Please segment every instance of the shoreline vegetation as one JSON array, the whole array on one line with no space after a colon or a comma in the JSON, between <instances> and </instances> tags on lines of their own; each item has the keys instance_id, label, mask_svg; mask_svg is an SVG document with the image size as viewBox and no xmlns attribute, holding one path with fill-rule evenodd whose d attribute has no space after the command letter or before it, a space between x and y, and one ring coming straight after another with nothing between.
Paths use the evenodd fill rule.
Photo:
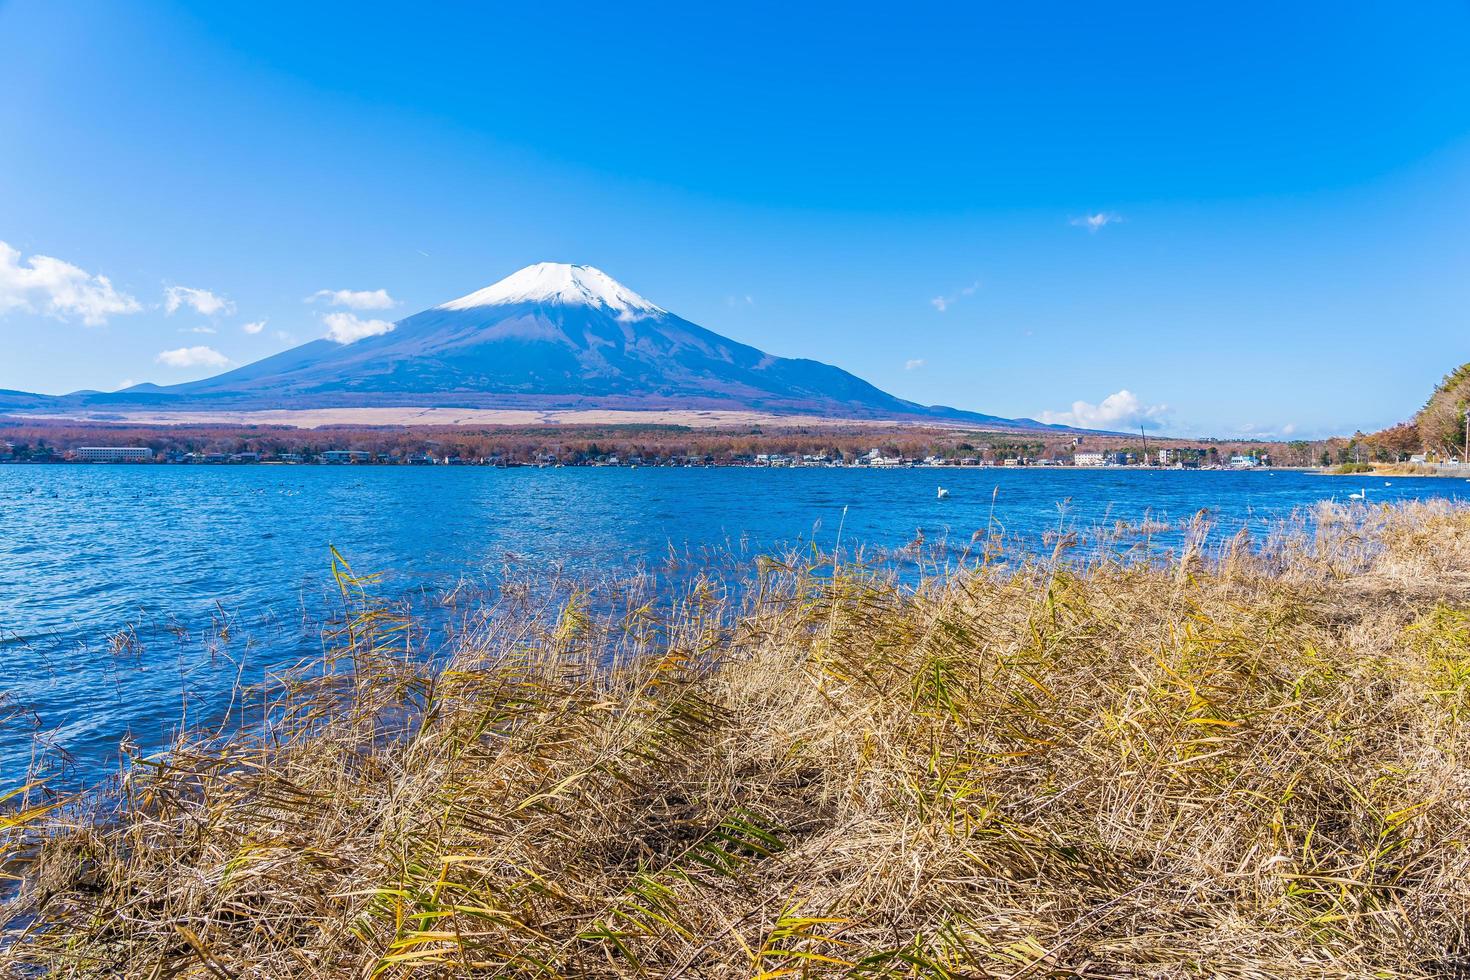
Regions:
<instances>
[{"instance_id":1,"label":"shoreline vegetation","mask_svg":"<svg viewBox=\"0 0 1470 980\"><path fill-rule=\"evenodd\" d=\"M52 421L0 417L0 463L77 461L82 447L146 448L151 463L304 462L332 454L337 462L414 464L443 463L508 466L563 465L816 465L857 462L899 466L905 461L939 461L946 465L1071 465L1079 453L1112 464L1228 468L1237 460L1243 465L1303 468L1322 466L1322 452L1334 463L1352 458L1345 445L1249 440L1183 439L1041 430L994 430L790 419L784 423L718 427L674 425L434 425L293 427L284 425L175 425Z\"/></svg>"},{"instance_id":2,"label":"shoreline vegetation","mask_svg":"<svg viewBox=\"0 0 1470 980\"><path fill-rule=\"evenodd\" d=\"M997 537L973 543L979 566L904 587L883 572L829 556L760 560L740 582L707 576L662 599L634 581L618 589L532 580L504 589L449 656L424 658L413 623L375 597L373 581L336 562L344 614L324 638L324 660L238 697L235 730L184 734L165 756L134 759L114 781L78 797L53 797L42 784L18 788L0 804L0 977L803 977L1462 976L1470 961L1470 508L1440 502L1320 508L1261 539L1216 540L1201 519L1176 555L1058 550L1042 560L1011 553Z\"/></svg>"},{"instance_id":3,"label":"shoreline vegetation","mask_svg":"<svg viewBox=\"0 0 1470 980\"><path fill-rule=\"evenodd\" d=\"M1387 463L1383 462L1363 463L1345 463L1326 471L1331 475L1359 475L1417 477L1437 477L1470 479L1470 466L1464 466L1457 461L1453 463L1431 463L1407 462Z\"/></svg>"}]
</instances>

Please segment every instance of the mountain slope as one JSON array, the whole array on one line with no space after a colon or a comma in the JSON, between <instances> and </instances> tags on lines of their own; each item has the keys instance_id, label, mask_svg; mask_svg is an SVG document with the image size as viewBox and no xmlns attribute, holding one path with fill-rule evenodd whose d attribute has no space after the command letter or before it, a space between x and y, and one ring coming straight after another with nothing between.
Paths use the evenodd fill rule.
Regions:
<instances>
[{"instance_id":1,"label":"mountain slope","mask_svg":"<svg viewBox=\"0 0 1470 980\"><path fill-rule=\"evenodd\" d=\"M726 409L878 419L945 418L1031 428L1041 424L926 406L897 398L837 367L813 360L776 357L724 337L666 311L594 268L543 262L524 269L488 287L398 321L386 332L347 343L318 340L208 379L169 387L139 386L108 396L87 396L88 405L144 405L192 410L393 406L489 408Z\"/></svg>"}]
</instances>

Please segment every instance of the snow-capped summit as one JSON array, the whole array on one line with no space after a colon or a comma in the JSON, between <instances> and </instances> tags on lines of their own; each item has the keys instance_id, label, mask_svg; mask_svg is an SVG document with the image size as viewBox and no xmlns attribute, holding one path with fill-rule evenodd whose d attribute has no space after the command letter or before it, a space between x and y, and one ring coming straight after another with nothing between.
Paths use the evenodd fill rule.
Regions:
<instances>
[{"instance_id":1,"label":"snow-capped summit","mask_svg":"<svg viewBox=\"0 0 1470 980\"><path fill-rule=\"evenodd\" d=\"M466 310L481 307L530 303L572 305L600 307L619 313L638 313L657 314L666 312L593 266L544 262L528 266L489 286L439 306L442 310Z\"/></svg>"}]
</instances>

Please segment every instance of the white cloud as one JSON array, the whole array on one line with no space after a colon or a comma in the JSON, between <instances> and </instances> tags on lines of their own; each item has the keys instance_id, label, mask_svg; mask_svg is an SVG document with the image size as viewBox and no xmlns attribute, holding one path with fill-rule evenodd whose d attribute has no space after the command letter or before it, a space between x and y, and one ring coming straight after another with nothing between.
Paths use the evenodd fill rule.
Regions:
<instances>
[{"instance_id":1,"label":"white cloud","mask_svg":"<svg viewBox=\"0 0 1470 980\"><path fill-rule=\"evenodd\" d=\"M74 265L49 256L33 255L22 265L19 251L0 240L0 314L13 310L40 312L59 318L79 317L86 326L105 325L109 316L141 312L142 306L134 297L116 290L107 277L91 274Z\"/></svg>"},{"instance_id":2,"label":"white cloud","mask_svg":"<svg viewBox=\"0 0 1470 980\"><path fill-rule=\"evenodd\" d=\"M727 305L732 308L736 308L742 306L752 306L754 303L752 295L736 296L732 295L727 297Z\"/></svg>"},{"instance_id":3,"label":"white cloud","mask_svg":"<svg viewBox=\"0 0 1470 980\"><path fill-rule=\"evenodd\" d=\"M156 362L172 368L213 367L222 367L231 363L224 355L210 347L204 346L194 346L162 351L155 357Z\"/></svg>"},{"instance_id":4,"label":"white cloud","mask_svg":"<svg viewBox=\"0 0 1470 980\"><path fill-rule=\"evenodd\" d=\"M170 286L165 289L165 310L170 316L181 308L186 306L205 316L234 313L235 307L232 301L208 290L181 286Z\"/></svg>"},{"instance_id":5,"label":"white cloud","mask_svg":"<svg viewBox=\"0 0 1470 980\"><path fill-rule=\"evenodd\" d=\"M1122 216L1113 212L1097 212L1091 214L1072 218L1069 223L1073 226L1084 227L1091 233L1095 233L1107 225L1123 222Z\"/></svg>"},{"instance_id":6,"label":"white cloud","mask_svg":"<svg viewBox=\"0 0 1470 980\"><path fill-rule=\"evenodd\" d=\"M911 371L926 367L926 360L921 358L908 359L905 364L905 371Z\"/></svg>"},{"instance_id":7,"label":"white cloud","mask_svg":"<svg viewBox=\"0 0 1470 980\"><path fill-rule=\"evenodd\" d=\"M1066 425L1084 428L1132 431L1140 427L1157 428L1163 424L1169 411L1166 405L1145 406L1135 394L1125 389L1109 395L1096 405L1080 400L1073 403L1070 411L1060 412L1043 411L1039 418L1044 423Z\"/></svg>"},{"instance_id":8,"label":"white cloud","mask_svg":"<svg viewBox=\"0 0 1470 980\"><path fill-rule=\"evenodd\" d=\"M261 333L268 321L263 319L259 321L250 322L243 324L241 328L246 334L255 335Z\"/></svg>"},{"instance_id":9,"label":"white cloud","mask_svg":"<svg viewBox=\"0 0 1470 980\"><path fill-rule=\"evenodd\" d=\"M324 301L330 305L346 307L357 310L375 310L388 309L396 305L397 301L392 298L385 289L367 291L341 290L331 290L323 289L306 298L308 302Z\"/></svg>"},{"instance_id":10,"label":"white cloud","mask_svg":"<svg viewBox=\"0 0 1470 980\"><path fill-rule=\"evenodd\" d=\"M179 332L185 332L199 334L216 334L218 330L209 326L198 326L191 328L183 329Z\"/></svg>"},{"instance_id":11,"label":"white cloud","mask_svg":"<svg viewBox=\"0 0 1470 980\"><path fill-rule=\"evenodd\" d=\"M323 315L322 320L328 326L327 338L344 345L369 337L388 333L394 330L394 323L378 319L362 319L350 313L336 312Z\"/></svg>"},{"instance_id":12,"label":"white cloud","mask_svg":"<svg viewBox=\"0 0 1470 980\"><path fill-rule=\"evenodd\" d=\"M980 287L981 283L977 281L947 296L939 296L930 300L930 304L940 313L946 312L948 308L964 298L974 294Z\"/></svg>"}]
</instances>

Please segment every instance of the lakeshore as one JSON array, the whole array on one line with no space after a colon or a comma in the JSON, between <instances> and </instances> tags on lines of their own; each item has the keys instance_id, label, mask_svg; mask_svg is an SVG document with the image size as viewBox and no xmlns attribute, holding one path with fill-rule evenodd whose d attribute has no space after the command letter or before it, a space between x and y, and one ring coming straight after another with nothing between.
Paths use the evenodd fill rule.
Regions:
<instances>
[{"instance_id":1,"label":"lakeshore","mask_svg":"<svg viewBox=\"0 0 1470 980\"><path fill-rule=\"evenodd\" d=\"M139 977L204 970L220 976L435 975L960 977L1037 972L1073 976L1210 974L1418 977L1458 971L1470 916L1467 798L1456 760L1464 756L1470 514L1462 505L1412 504L1323 510L1314 526L1287 526L1266 548L1185 546L1167 564L1084 563L991 551L986 563L910 588L859 566L796 561L763 565L758 587L732 591L704 578L667 606L635 586L611 607L587 607L573 581L540 595L507 591L445 657L421 657L411 623L367 580L338 565L345 616L326 634L325 663L239 697L242 715L274 719L266 730L183 733L164 756L134 757L125 779L77 798L24 788L19 811L0 827L0 866L20 889L0 914L0 972Z\"/></svg>"}]
</instances>

